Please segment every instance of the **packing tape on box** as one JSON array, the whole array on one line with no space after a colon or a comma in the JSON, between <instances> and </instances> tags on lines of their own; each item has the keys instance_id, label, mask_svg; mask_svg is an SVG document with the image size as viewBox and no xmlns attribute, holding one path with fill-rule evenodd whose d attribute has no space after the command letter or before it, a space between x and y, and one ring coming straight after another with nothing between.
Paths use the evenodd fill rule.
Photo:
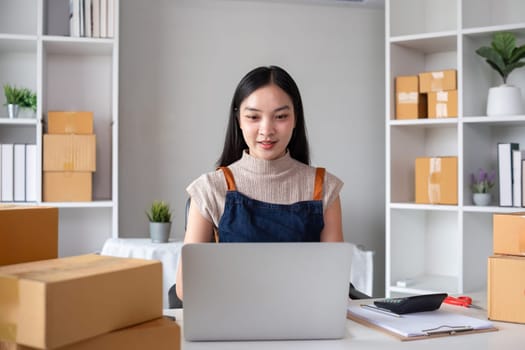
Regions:
<instances>
[{"instance_id":1,"label":"packing tape on box","mask_svg":"<svg viewBox=\"0 0 525 350\"><path fill-rule=\"evenodd\" d=\"M12 314L14 314L18 305L19 295L18 278L11 276L0 276L0 339L8 341L15 342L17 338L17 324L12 322Z\"/></svg>"},{"instance_id":2,"label":"packing tape on box","mask_svg":"<svg viewBox=\"0 0 525 350\"><path fill-rule=\"evenodd\" d=\"M440 203L440 187L441 179L440 181L441 175L441 158L430 158L430 168L428 180L428 194L429 202L433 204L434 203Z\"/></svg>"},{"instance_id":3,"label":"packing tape on box","mask_svg":"<svg viewBox=\"0 0 525 350\"><path fill-rule=\"evenodd\" d=\"M397 94L398 98L398 103L403 104L417 104L418 102L418 93L416 92L400 92Z\"/></svg>"},{"instance_id":4,"label":"packing tape on box","mask_svg":"<svg viewBox=\"0 0 525 350\"><path fill-rule=\"evenodd\" d=\"M448 117L448 113L447 104L445 103L436 103L436 107L435 112L436 118L444 118Z\"/></svg>"},{"instance_id":5,"label":"packing tape on box","mask_svg":"<svg viewBox=\"0 0 525 350\"><path fill-rule=\"evenodd\" d=\"M432 72L431 74L433 79L431 81L431 91L435 91L442 90L443 85L444 73L443 71L439 71L437 72Z\"/></svg>"}]
</instances>

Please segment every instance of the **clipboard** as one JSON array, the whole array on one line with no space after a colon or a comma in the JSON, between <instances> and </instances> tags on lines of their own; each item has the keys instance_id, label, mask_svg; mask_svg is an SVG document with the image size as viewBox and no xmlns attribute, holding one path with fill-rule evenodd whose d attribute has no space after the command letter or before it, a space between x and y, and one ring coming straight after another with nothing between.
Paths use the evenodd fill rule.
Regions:
<instances>
[{"instance_id":1,"label":"clipboard","mask_svg":"<svg viewBox=\"0 0 525 350\"><path fill-rule=\"evenodd\" d=\"M357 304L350 304L347 309L347 318L368 327L381 331L397 338L402 341L409 341L467 334L490 332L499 330L489 321L476 318L440 309L434 311L406 314L397 317L372 311Z\"/></svg>"}]
</instances>

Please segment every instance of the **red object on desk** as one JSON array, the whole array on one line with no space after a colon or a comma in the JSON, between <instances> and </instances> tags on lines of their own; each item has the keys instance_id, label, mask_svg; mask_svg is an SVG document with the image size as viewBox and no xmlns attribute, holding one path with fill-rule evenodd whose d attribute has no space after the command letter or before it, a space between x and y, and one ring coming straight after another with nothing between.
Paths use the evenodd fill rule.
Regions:
<instances>
[{"instance_id":1,"label":"red object on desk","mask_svg":"<svg viewBox=\"0 0 525 350\"><path fill-rule=\"evenodd\" d=\"M478 306L474 305L472 305L472 298L468 296L461 296L457 297L447 296L444 300L443 302L450 305L454 305L466 307L471 307L478 308Z\"/></svg>"}]
</instances>

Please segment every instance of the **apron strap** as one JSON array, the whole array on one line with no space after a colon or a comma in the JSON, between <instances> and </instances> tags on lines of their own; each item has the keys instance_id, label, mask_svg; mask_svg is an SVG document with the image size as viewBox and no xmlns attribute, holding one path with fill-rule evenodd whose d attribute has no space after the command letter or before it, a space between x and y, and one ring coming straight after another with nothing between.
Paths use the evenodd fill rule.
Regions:
<instances>
[{"instance_id":1,"label":"apron strap","mask_svg":"<svg viewBox=\"0 0 525 350\"><path fill-rule=\"evenodd\" d=\"M313 200L322 200L323 192L323 186L325 174L325 168L316 168L316 174L315 178L314 191Z\"/></svg>"},{"instance_id":2,"label":"apron strap","mask_svg":"<svg viewBox=\"0 0 525 350\"><path fill-rule=\"evenodd\" d=\"M228 167L219 167L218 169L223 171L227 185L228 192L229 191L236 191L236 187L233 175L231 171Z\"/></svg>"}]
</instances>

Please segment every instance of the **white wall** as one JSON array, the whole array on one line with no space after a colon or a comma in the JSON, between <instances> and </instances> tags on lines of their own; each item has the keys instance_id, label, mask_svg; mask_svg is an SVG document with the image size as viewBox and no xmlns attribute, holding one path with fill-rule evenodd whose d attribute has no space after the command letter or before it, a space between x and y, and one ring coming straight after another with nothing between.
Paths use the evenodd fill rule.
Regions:
<instances>
[{"instance_id":1,"label":"white wall","mask_svg":"<svg viewBox=\"0 0 525 350\"><path fill-rule=\"evenodd\" d=\"M345 239L376 251L374 295L384 294L384 10L363 8L330 1L161 0L155 1L121 0L120 57L120 235L126 237L147 237L147 221L144 211L153 199L167 200L173 205L175 221L172 236L183 239L185 187L201 173L213 170L221 151L230 100L240 78L251 69L260 65L279 65L288 70L297 82L302 93L311 147L313 165L325 167L344 181L345 185L341 194Z\"/></svg>"}]
</instances>

